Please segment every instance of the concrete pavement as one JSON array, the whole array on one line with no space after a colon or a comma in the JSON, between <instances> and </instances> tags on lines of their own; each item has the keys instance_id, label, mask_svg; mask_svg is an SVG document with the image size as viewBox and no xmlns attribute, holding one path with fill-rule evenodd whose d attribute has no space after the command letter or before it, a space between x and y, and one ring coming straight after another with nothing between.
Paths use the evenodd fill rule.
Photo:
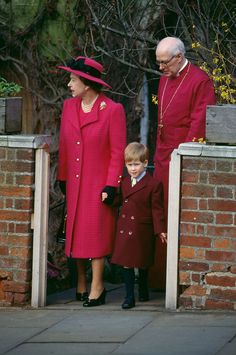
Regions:
<instances>
[{"instance_id":1,"label":"concrete pavement","mask_svg":"<svg viewBox=\"0 0 236 355\"><path fill-rule=\"evenodd\" d=\"M180 311L172 312L164 309L164 294L152 292L150 301L146 303L137 303L136 307L130 310L122 310L120 306L124 291L122 285L107 285L108 293L105 305L89 309L83 308L81 303L74 300L74 289L48 297L48 306L39 309L23 308L0 308L0 354L17 355L46 355L50 354L65 355L81 354L86 355L95 354L136 355L236 355L236 313L217 311L212 312L200 311Z\"/></svg>"}]
</instances>

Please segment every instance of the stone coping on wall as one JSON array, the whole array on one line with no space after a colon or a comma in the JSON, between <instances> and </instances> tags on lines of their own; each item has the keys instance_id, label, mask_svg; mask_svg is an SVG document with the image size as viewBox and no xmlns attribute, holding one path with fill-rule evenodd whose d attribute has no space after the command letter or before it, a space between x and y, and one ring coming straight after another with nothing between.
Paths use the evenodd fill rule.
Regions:
<instances>
[{"instance_id":1,"label":"stone coping on wall","mask_svg":"<svg viewBox=\"0 0 236 355\"><path fill-rule=\"evenodd\" d=\"M36 149L45 148L50 145L51 141L51 136L49 135L29 135L25 134L23 135L0 135L0 147L19 148Z\"/></svg>"},{"instance_id":2,"label":"stone coping on wall","mask_svg":"<svg viewBox=\"0 0 236 355\"><path fill-rule=\"evenodd\" d=\"M179 155L195 156L212 157L236 158L236 146L228 146L210 145L194 142L190 142L192 143L184 143L180 144L177 151Z\"/></svg>"}]
</instances>

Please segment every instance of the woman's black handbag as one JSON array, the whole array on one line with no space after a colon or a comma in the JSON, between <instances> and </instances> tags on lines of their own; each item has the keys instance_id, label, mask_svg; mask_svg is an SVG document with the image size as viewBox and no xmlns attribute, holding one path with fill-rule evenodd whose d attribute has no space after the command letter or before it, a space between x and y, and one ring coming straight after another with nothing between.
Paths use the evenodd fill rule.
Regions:
<instances>
[{"instance_id":1,"label":"woman's black handbag","mask_svg":"<svg viewBox=\"0 0 236 355\"><path fill-rule=\"evenodd\" d=\"M66 203L64 202L63 206L62 217L61 224L60 224L57 236L57 243L62 244L66 243L65 242L66 236L66 222L67 218L66 207Z\"/></svg>"}]
</instances>

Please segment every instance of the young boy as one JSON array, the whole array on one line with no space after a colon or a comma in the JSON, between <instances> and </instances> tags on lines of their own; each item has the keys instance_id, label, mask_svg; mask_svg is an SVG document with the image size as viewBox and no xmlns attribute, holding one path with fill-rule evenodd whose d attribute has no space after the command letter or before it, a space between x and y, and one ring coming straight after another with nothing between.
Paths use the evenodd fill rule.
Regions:
<instances>
[{"instance_id":1,"label":"young boy","mask_svg":"<svg viewBox=\"0 0 236 355\"><path fill-rule=\"evenodd\" d=\"M148 268L154 263L155 240L155 236L159 236L164 244L167 240L167 236L165 232L163 209L161 205L161 197L162 191L161 187L155 180L146 170L148 163L149 152L147 147L137 142L133 142L128 145L125 150L125 163L129 176L125 177L121 183L122 205L118 221L115 245L111 261L113 263L123 266L123 273L126 290L126 296L122 304L122 309L129 309L135 306L134 286L135 282L135 277L134 268L139 268L139 301L143 302L149 300L148 284ZM107 194L102 194L102 200L105 200Z\"/></svg>"}]
</instances>

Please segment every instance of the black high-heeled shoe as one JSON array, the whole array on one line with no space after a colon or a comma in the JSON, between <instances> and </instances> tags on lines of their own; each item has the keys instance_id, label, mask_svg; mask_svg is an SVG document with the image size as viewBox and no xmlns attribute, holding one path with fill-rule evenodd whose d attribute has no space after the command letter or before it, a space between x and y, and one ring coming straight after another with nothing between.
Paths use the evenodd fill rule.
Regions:
<instances>
[{"instance_id":1,"label":"black high-heeled shoe","mask_svg":"<svg viewBox=\"0 0 236 355\"><path fill-rule=\"evenodd\" d=\"M106 293L106 289L104 288L102 292L98 298L96 299L89 299L89 298L83 303L83 307L92 307L101 305L105 304Z\"/></svg>"},{"instance_id":2,"label":"black high-heeled shoe","mask_svg":"<svg viewBox=\"0 0 236 355\"><path fill-rule=\"evenodd\" d=\"M78 292L78 294L76 291L76 300L79 301L83 301L83 302L87 300L88 298L88 292L84 292L82 293Z\"/></svg>"}]
</instances>

